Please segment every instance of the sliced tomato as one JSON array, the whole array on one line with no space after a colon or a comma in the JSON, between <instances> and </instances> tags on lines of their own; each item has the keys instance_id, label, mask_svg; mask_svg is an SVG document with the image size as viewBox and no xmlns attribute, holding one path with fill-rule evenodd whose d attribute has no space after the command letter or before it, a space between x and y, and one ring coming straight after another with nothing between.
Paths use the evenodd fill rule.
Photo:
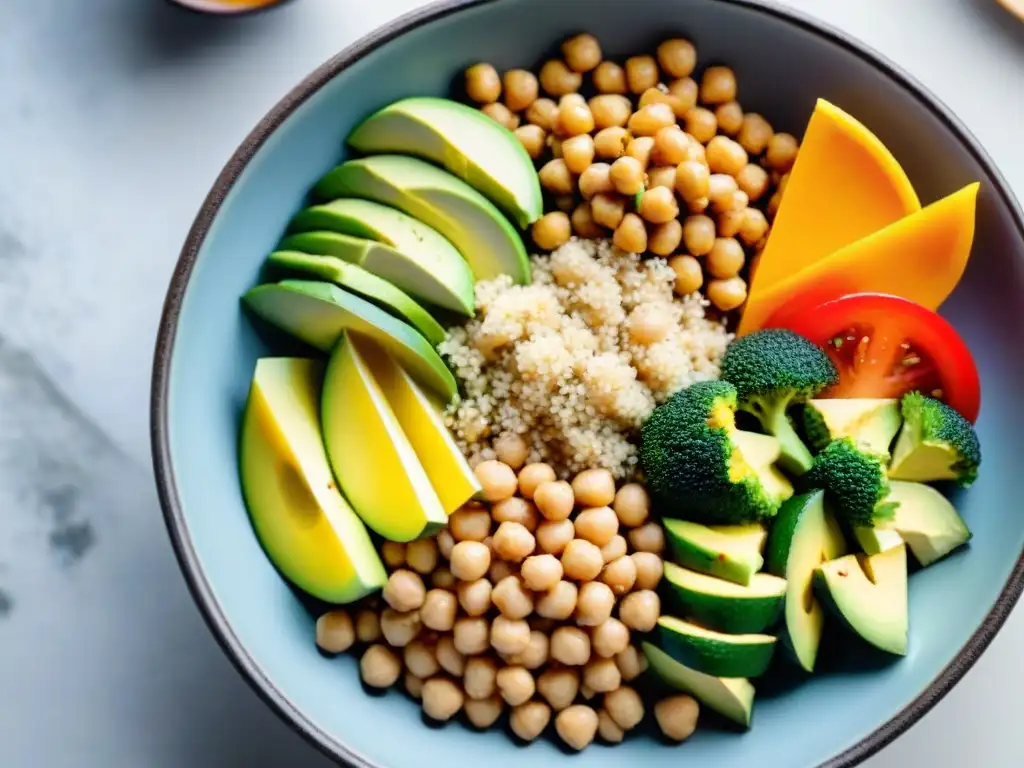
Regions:
<instances>
[{"instance_id":1,"label":"sliced tomato","mask_svg":"<svg viewBox=\"0 0 1024 768\"><path fill-rule=\"evenodd\" d=\"M965 343L949 322L931 310L904 298L883 294L861 293L821 302L801 302L782 308L764 326L789 328L825 349L840 371L840 382L822 396L840 398L866 398L899 397L914 389L944 401L973 423L980 411L980 382L976 365Z\"/></svg>"}]
</instances>

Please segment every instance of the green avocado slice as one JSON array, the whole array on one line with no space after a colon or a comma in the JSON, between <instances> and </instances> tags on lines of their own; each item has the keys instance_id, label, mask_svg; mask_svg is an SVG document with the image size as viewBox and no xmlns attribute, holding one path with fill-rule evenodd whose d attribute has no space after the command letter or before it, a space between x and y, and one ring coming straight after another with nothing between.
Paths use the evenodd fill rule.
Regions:
<instances>
[{"instance_id":1,"label":"green avocado slice","mask_svg":"<svg viewBox=\"0 0 1024 768\"><path fill-rule=\"evenodd\" d=\"M776 638L770 635L758 634L727 634L714 631L690 622L669 616L663 616L658 619L658 632L660 647L671 657L688 667L713 677L750 678L763 675L769 667L776 648Z\"/></svg>"},{"instance_id":2,"label":"green avocado slice","mask_svg":"<svg viewBox=\"0 0 1024 768\"><path fill-rule=\"evenodd\" d=\"M760 570L764 562L757 539L752 537L748 526L731 526L717 530L692 522L674 519L663 519L663 524L676 564L683 567L743 585L749 585L754 574Z\"/></svg>"},{"instance_id":3,"label":"green avocado slice","mask_svg":"<svg viewBox=\"0 0 1024 768\"><path fill-rule=\"evenodd\" d=\"M642 642L642 649L653 673L670 687L693 696L703 705L745 728L751 726L755 696L755 688L749 680L742 678L723 678L706 675L683 665L649 642Z\"/></svg>"},{"instance_id":4,"label":"green avocado slice","mask_svg":"<svg viewBox=\"0 0 1024 768\"><path fill-rule=\"evenodd\" d=\"M846 437L851 438L855 444L870 453L889 458L891 445L903 423L899 400L888 398L871 399L867 398L851 398L847 399L811 399L804 405L804 418L806 431L810 442L816 450L822 450L829 442Z\"/></svg>"},{"instance_id":5,"label":"green avocado slice","mask_svg":"<svg viewBox=\"0 0 1024 768\"><path fill-rule=\"evenodd\" d=\"M711 629L736 634L758 633L770 629L781 615L787 586L784 579L765 573L754 574L748 587L676 566L667 561L664 565L664 580L673 591L683 614Z\"/></svg>"}]
</instances>

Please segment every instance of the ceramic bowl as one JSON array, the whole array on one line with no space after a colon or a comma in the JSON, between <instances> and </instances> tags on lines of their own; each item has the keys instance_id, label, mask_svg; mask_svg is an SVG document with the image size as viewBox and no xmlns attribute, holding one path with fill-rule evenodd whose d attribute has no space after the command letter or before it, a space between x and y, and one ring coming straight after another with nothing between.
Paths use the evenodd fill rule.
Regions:
<instances>
[{"instance_id":1,"label":"ceramic bowl","mask_svg":"<svg viewBox=\"0 0 1024 768\"><path fill-rule=\"evenodd\" d=\"M705 766L851 766L881 748L926 713L968 670L1004 622L1024 585L1024 517L1019 512L1018 466L1024 417L1018 401L1024 366L1019 344L1024 311L1024 221L1008 187L976 141L950 111L899 69L851 38L796 13L750 0L637 0L612 3L589 0L471 0L439 3L394 22L335 56L284 97L247 137L217 180L195 221L172 279L157 345L152 397L152 425L156 475L168 527L184 573L209 626L237 667L269 705L328 755L351 764L384 768L441 768L458 759L492 768L547 768L571 759L576 765L667 767L684 762ZM978 179L981 183L975 246L967 275L943 309L975 353L985 393L978 427L986 458L979 482L957 502L974 535L970 548L911 577L911 645L906 658L887 664L840 654L809 680L760 686L752 730L743 734L706 728L681 747L670 747L652 735L637 734L615 748L595 746L570 759L552 739L519 747L500 729L480 734L459 723L436 729L423 724L417 705L396 691L379 697L363 691L354 658L324 659L314 645L314 616L276 572L256 541L244 508L236 468L239 419L256 358L268 353L240 308L239 296L257 280L258 269L315 180L343 157L343 139L358 120L397 97L448 93L467 65L485 59L500 69L539 63L562 38L584 28L598 36L610 58L650 49L661 38L680 33L696 42L702 62L728 62L738 73L743 107L765 114L778 129L800 134L819 96L830 100L864 121L894 152L926 204Z\"/></svg>"}]
</instances>

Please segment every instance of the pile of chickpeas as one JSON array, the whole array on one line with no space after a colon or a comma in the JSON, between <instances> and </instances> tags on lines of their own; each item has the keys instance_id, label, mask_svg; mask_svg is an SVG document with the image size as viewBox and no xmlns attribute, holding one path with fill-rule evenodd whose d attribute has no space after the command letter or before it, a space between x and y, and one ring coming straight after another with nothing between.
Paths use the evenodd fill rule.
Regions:
<instances>
[{"instance_id":1,"label":"pile of chickpeas","mask_svg":"<svg viewBox=\"0 0 1024 768\"><path fill-rule=\"evenodd\" d=\"M465 71L465 91L481 110L514 133L538 165L539 180L550 201L549 212L532 225L532 239L542 250L555 250L574 235L590 239L609 237L623 251L667 257L676 274L676 293L684 296L701 289L713 305L726 313L740 307L746 299L751 260L762 250L799 148L793 135L776 132L761 114L745 113L737 99L737 77L729 66L708 66L696 80L697 51L691 42L679 38L662 41L654 55L632 56L623 65L604 59L596 37L580 33L561 44L562 58L546 61L537 74L525 69L510 69L501 76L491 64L477 63Z\"/></svg>"},{"instance_id":2,"label":"pile of chickpeas","mask_svg":"<svg viewBox=\"0 0 1024 768\"><path fill-rule=\"evenodd\" d=\"M555 734L572 749L582 750L596 738L616 744L645 718L645 704L630 684L647 668L635 636L653 630L661 613L657 586L663 575L664 534L660 525L649 519L649 498L643 486L633 483L617 488L609 471L595 468L578 474L571 482L559 481L549 464L524 464L527 448L520 438L505 438L497 448L500 460L483 461L475 469L486 501L469 503L451 515L448 527L435 536L406 544L385 543L382 554L391 574L378 603L325 613L317 622L317 644L326 652L339 653L354 649L361 653L360 672L365 685L382 690L400 683L433 721L448 721L460 713L477 729L491 728L507 711L511 731L526 743L539 737L553 721ZM696 700L679 694L656 702L653 716L668 739L683 741L695 731L699 710Z\"/></svg>"}]
</instances>

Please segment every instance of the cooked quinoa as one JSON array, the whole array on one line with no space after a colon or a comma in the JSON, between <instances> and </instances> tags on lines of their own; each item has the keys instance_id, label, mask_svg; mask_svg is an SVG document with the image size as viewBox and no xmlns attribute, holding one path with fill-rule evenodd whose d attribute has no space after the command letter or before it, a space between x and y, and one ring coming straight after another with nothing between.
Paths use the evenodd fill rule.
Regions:
<instances>
[{"instance_id":1,"label":"cooked quinoa","mask_svg":"<svg viewBox=\"0 0 1024 768\"><path fill-rule=\"evenodd\" d=\"M698 292L681 298L672 293L677 276L664 258L644 259L616 248L609 240L573 239L550 254L532 256L533 283L518 287L506 276L475 285L476 317L464 326L453 328L439 349L448 360L465 393L446 414L448 424L472 464L495 457L493 442L502 435L519 434L529 447L528 462L549 462L563 478L595 466L610 470L618 480L635 476L637 465L636 437L640 426L656 405L695 381L718 378L721 358L731 338L723 322L705 317L706 300Z\"/></svg>"}]
</instances>

